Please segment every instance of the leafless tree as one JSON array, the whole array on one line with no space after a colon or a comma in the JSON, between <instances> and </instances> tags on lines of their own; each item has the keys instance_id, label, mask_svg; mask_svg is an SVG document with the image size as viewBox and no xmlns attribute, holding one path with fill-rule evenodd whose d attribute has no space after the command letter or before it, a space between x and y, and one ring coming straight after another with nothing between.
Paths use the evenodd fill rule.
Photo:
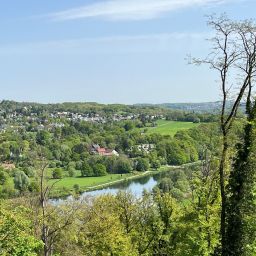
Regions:
<instances>
[{"instance_id":1,"label":"leafless tree","mask_svg":"<svg viewBox=\"0 0 256 256\"><path fill-rule=\"evenodd\" d=\"M227 187L228 199L226 226L226 241L225 246L222 251L222 254L226 256L237 255L254 255L250 248L255 241L255 226L247 219L254 218L255 214L253 203L255 200L254 194L255 182L254 155L253 151L254 137L252 136L253 132L253 124L255 120L255 108L256 104L255 97L255 92L253 86L255 82L256 63L255 59L256 53L256 24L251 21L237 22L237 29L241 42L241 46L243 51L242 56L242 61L237 66L242 73L242 75L248 82L248 86L246 94L246 107L247 121L244 127L244 133L241 141L238 146L238 150L236 158L232 165L232 169L229 178L229 182Z\"/></svg>"},{"instance_id":2,"label":"leafless tree","mask_svg":"<svg viewBox=\"0 0 256 256\"><path fill-rule=\"evenodd\" d=\"M208 64L212 70L217 71L219 77L222 97L222 103L220 117L220 126L222 134L222 151L220 157L220 161L218 170L219 174L219 183L221 194L221 223L220 227L221 247L222 256L225 253L226 217L227 197L225 189L227 178L227 172L226 172L229 144L229 135L243 97L247 95L247 111L251 107L250 100L252 96L252 82L255 71L255 29L250 21L234 22L230 20L224 15L217 17L214 15L209 16L208 24L215 32L215 36L209 40L213 46L210 54L204 59L194 59L191 61L195 64Z\"/></svg>"},{"instance_id":3,"label":"leafless tree","mask_svg":"<svg viewBox=\"0 0 256 256\"><path fill-rule=\"evenodd\" d=\"M77 212L80 208L82 201L77 201L69 204L65 206L58 206L51 204L49 199L49 195L52 191L58 180L50 184L47 181L47 174L48 162L45 157L43 152L40 148L35 157L37 164L38 172L39 194L32 198L31 206L35 209L35 228L36 232L41 238L44 244L43 253L44 256L49 256L53 255L54 251L54 245L61 231L65 230L69 226L73 223Z\"/></svg>"}]
</instances>

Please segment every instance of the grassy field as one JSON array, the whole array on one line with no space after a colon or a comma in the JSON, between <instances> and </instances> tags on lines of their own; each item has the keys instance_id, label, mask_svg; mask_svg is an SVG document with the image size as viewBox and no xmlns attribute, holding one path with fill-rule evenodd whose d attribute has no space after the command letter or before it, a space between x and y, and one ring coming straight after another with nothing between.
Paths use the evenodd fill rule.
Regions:
<instances>
[{"instance_id":1,"label":"grassy field","mask_svg":"<svg viewBox=\"0 0 256 256\"><path fill-rule=\"evenodd\" d=\"M66 177L58 181L54 186L54 190L58 190L64 188L66 189L64 190L72 190L74 185L78 184L82 190L86 190L86 189L91 187L94 186L102 185L103 184L112 182L132 176L132 174L107 174L109 175L98 177ZM58 180L52 179L48 181L51 184L57 181Z\"/></svg>"},{"instance_id":2,"label":"grassy field","mask_svg":"<svg viewBox=\"0 0 256 256\"><path fill-rule=\"evenodd\" d=\"M169 121L163 120L158 120L157 122L157 126L155 127L148 127L147 133L158 133L162 135L168 135L173 136L180 130L189 129L195 127L196 127L200 124L197 123L189 122Z\"/></svg>"}]
</instances>

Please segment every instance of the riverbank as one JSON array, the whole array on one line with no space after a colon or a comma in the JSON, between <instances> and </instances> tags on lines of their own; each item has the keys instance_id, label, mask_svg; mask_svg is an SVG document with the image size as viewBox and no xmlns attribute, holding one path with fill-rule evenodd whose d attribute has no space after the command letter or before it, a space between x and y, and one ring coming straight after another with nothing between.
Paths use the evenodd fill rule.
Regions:
<instances>
[{"instance_id":1,"label":"riverbank","mask_svg":"<svg viewBox=\"0 0 256 256\"><path fill-rule=\"evenodd\" d=\"M101 189L117 184L128 181L135 180L139 178L156 174L163 172L184 168L188 166L199 164L201 161L196 162L182 165L178 166L172 166L168 165L160 167L158 170L150 170L142 173L138 172L135 172L127 174L109 174L105 176L99 177L94 177L66 178L62 179L58 182L56 184L50 195L51 198L59 198L68 196L75 193L74 184L79 188L76 193L81 193ZM50 183L57 181L55 180L51 180Z\"/></svg>"}]
</instances>

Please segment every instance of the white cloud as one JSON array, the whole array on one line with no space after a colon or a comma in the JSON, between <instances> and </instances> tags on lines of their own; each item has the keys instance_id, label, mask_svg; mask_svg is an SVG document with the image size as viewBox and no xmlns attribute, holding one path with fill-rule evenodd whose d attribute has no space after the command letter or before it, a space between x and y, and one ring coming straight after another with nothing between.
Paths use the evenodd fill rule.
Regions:
<instances>
[{"instance_id":1,"label":"white cloud","mask_svg":"<svg viewBox=\"0 0 256 256\"><path fill-rule=\"evenodd\" d=\"M96 17L113 20L135 20L152 19L160 16L168 12L183 8L205 6L219 4L229 1L227 0L104 0L99 2L92 4L87 5L76 8L54 13L49 15L52 19L57 20L72 20L79 19Z\"/></svg>"}]
</instances>

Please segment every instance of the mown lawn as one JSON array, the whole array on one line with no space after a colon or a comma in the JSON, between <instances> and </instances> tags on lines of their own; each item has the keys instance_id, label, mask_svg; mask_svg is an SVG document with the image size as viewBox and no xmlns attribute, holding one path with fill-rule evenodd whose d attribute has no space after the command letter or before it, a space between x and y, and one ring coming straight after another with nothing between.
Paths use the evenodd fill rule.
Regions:
<instances>
[{"instance_id":1,"label":"mown lawn","mask_svg":"<svg viewBox=\"0 0 256 256\"><path fill-rule=\"evenodd\" d=\"M132 174L108 174L108 175L100 177L67 177L63 178L57 182L54 186L54 190L57 190L63 188L70 190L74 188L72 187L76 184L78 184L82 190L90 187L100 185L111 182L126 178L132 176ZM57 181L58 180L52 179L48 181L51 184Z\"/></svg>"},{"instance_id":2,"label":"mown lawn","mask_svg":"<svg viewBox=\"0 0 256 256\"><path fill-rule=\"evenodd\" d=\"M173 136L180 130L189 129L195 127L196 127L200 124L199 123L187 122L174 121L158 120L157 122L157 126L155 127L148 127L146 133L157 133L163 135L168 135Z\"/></svg>"}]
</instances>

